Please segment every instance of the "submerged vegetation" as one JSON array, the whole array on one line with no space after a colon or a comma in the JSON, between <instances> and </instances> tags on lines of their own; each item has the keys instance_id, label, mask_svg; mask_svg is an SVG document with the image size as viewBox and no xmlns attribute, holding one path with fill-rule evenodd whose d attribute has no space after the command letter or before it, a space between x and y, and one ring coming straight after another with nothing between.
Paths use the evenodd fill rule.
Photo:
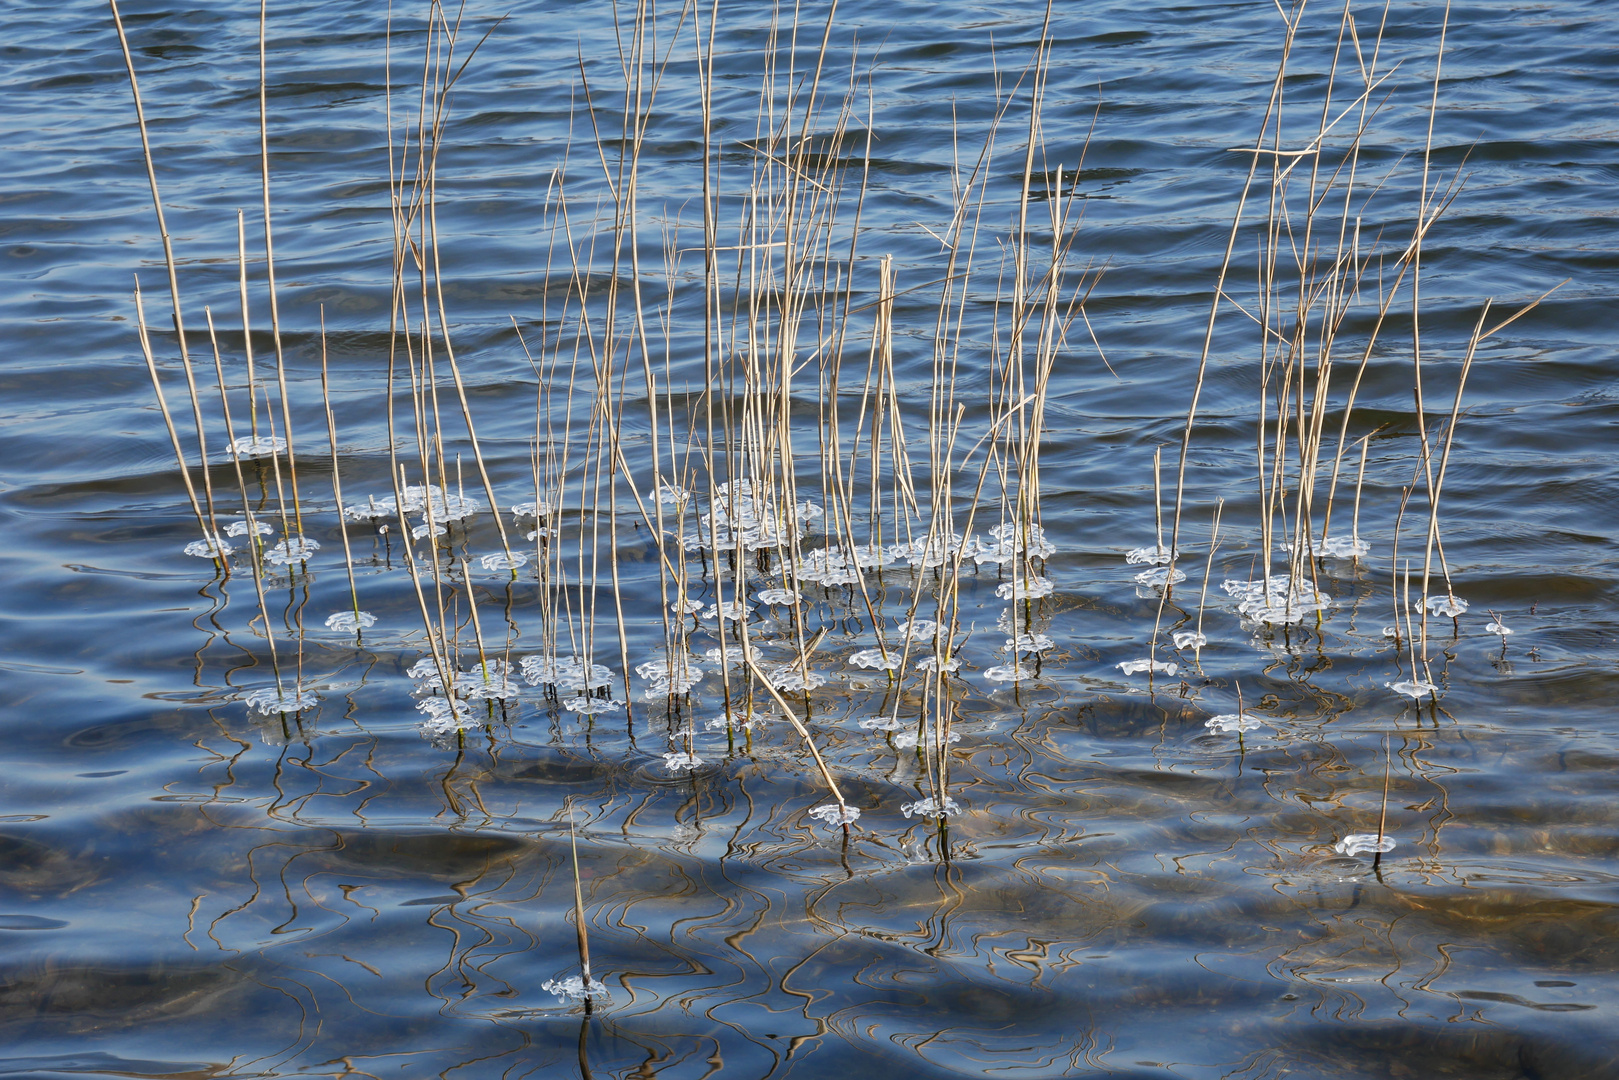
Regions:
<instances>
[{"instance_id":1,"label":"submerged vegetation","mask_svg":"<svg viewBox=\"0 0 1619 1080\"><path fill-rule=\"evenodd\" d=\"M578 82L578 141L554 167L535 250L546 276L542 309L512 311L510 346L533 374L528 460L490 453L475 364L459 353L437 215L440 161L459 81L476 78L478 41L455 10L428 4L411 94L390 91L391 300L388 355L376 357L373 385L333 400L322 311L296 313L321 329L319 369L300 370L284 348L275 274L262 7L259 82L264 281L250 281L249 217L238 214L239 319L227 333L208 309L201 349L163 219L154 144L147 159L168 271L175 341L155 331L137 289L138 339L198 531L183 553L213 562L222 589L250 589L254 614L234 633L266 675L232 692L290 739L354 649L389 658L429 740L458 751L534 709L582 741L609 726L646 741L666 778L752 755L785 772L801 815L842 843L916 817L931 821L934 858L949 860L951 819L972 813L974 795L952 778L953 750L985 704L1049 699L1076 650L1053 619L1088 582L1065 552L1062 518L1043 497L1042 458L1063 371L1108 362L1086 305L1107 291L1106 267L1085 254L1084 146L1063 159L1047 137L1052 8L1026 54L1003 56L987 124L955 133L947 218L923 226L937 242L937 263L909 282L861 219L875 152L868 56L833 71L836 24L773 19L757 54L758 114L748 138L721 142L711 113L720 5L624 11L615 86ZM1382 60L1382 25L1341 8L1323 71L1295 90L1300 3L1283 22L1279 65L1252 144L1229 149L1244 165L1200 355L1163 359L1162 398L1185 410L1181 441L1134 465L1151 478L1153 514L1115 555L1153 614L1107 671L1084 676L1114 693L1178 696L1194 704L1202 730L1233 749L1288 720L1242 698L1239 681L1274 655L1333 632L1337 574L1350 565L1393 615L1374 644L1388 650L1386 696L1437 724L1445 682L1434 643L1470 617L1445 554L1441 498L1477 348L1539 301L1499 314L1487 300L1436 389L1435 345L1420 336L1424 239L1463 189L1421 154L1376 171L1362 159L1403 72ZM1357 396L1395 321L1412 332L1407 357L1418 451L1382 532L1362 528L1363 489L1385 422L1356 412ZM1201 489L1190 466L1210 364L1239 359L1255 404L1250 492ZM704 105L700 189L668 191L644 152L668 81L689 74ZM1345 816L1321 854L1378 858L1396 850L1385 760L1380 806ZM1395 236L1361 217L1395 169L1414 174L1421 201L1411 234ZM544 984L570 1006L612 1005L612 994L590 967L583 894L574 876L581 970ZM910 798L875 801L864 778L902 770ZM1217 623L1255 646L1204 666ZM345 452L343 431L381 420L386 446ZM933 301L927 325L899 325L897 298L921 293ZM268 337L250 324L255 287L269 310ZM124 44L144 144L138 69ZM1430 144L1439 70L1426 103ZM1483 632L1510 635L1499 612Z\"/></svg>"}]
</instances>

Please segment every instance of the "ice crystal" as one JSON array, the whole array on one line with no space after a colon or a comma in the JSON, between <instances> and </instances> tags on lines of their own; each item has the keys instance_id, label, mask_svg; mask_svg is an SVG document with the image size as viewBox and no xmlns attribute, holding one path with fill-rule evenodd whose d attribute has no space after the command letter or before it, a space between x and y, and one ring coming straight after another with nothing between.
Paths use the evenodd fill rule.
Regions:
<instances>
[{"instance_id":1,"label":"ice crystal","mask_svg":"<svg viewBox=\"0 0 1619 1080\"><path fill-rule=\"evenodd\" d=\"M984 677L994 682L1011 682L1027 680L1034 678L1035 674L1033 670L1018 664L992 666L984 670Z\"/></svg>"},{"instance_id":2,"label":"ice crystal","mask_svg":"<svg viewBox=\"0 0 1619 1080\"><path fill-rule=\"evenodd\" d=\"M1396 845L1395 839L1385 834L1380 841L1376 834L1349 834L1332 846L1336 853L1349 856L1355 856L1364 853L1384 853L1392 850Z\"/></svg>"},{"instance_id":3,"label":"ice crystal","mask_svg":"<svg viewBox=\"0 0 1619 1080\"><path fill-rule=\"evenodd\" d=\"M1054 591L1054 584L1050 579L1033 574L1022 577L1016 577L997 586L995 592L998 597L1024 599L1045 597Z\"/></svg>"},{"instance_id":4,"label":"ice crystal","mask_svg":"<svg viewBox=\"0 0 1619 1080\"><path fill-rule=\"evenodd\" d=\"M275 531L274 527L267 523L259 520L252 521L251 527L246 519L237 519L231 521L226 530L227 535L233 537L244 536L248 534L251 528L256 534L265 536L273 535Z\"/></svg>"},{"instance_id":5,"label":"ice crystal","mask_svg":"<svg viewBox=\"0 0 1619 1080\"><path fill-rule=\"evenodd\" d=\"M1126 559L1127 564L1134 565L1144 564L1153 566L1164 565L1174 562L1178 554L1161 545L1156 545L1152 547L1142 547L1131 549L1127 552Z\"/></svg>"},{"instance_id":6,"label":"ice crystal","mask_svg":"<svg viewBox=\"0 0 1619 1080\"><path fill-rule=\"evenodd\" d=\"M231 455L238 458L267 456L286 450L286 439L276 436L242 436L232 440L227 449Z\"/></svg>"},{"instance_id":7,"label":"ice crystal","mask_svg":"<svg viewBox=\"0 0 1619 1080\"><path fill-rule=\"evenodd\" d=\"M1218 733L1241 733L1261 729L1264 723L1251 713L1239 713L1223 714L1212 716L1205 721L1205 727Z\"/></svg>"},{"instance_id":8,"label":"ice crystal","mask_svg":"<svg viewBox=\"0 0 1619 1080\"><path fill-rule=\"evenodd\" d=\"M516 569L525 565L528 560L527 555L517 552L497 552L483 555L480 559L480 563L485 570L492 571L504 571Z\"/></svg>"},{"instance_id":9,"label":"ice crystal","mask_svg":"<svg viewBox=\"0 0 1619 1080\"><path fill-rule=\"evenodd\" d=\"M1119 663L1115 665L1124 675L1131 675L1146 672L1160 672L1173 677L1178 671L1178 664L1174 662L1158 661L1151 659L1139 659Z\"/></svg>"},{"instance_id":10,"label":"ice crystal","mask_svg":"<svg viewBox=\"0 0 1619 1080\"><path fill-rule=\"evenodd\" d=\"M219 537L205 534L203 539L188 543L183 550L185 555L213 559L222 559L231 554L234 550L233 546Z\"/></svg>"},{"instance_id":11,"label":"ice crystal","mask_svg":"<svg viewBox=\"0 0 1619 1080\"><path fill-rule=\"evenodd\" d=\"M945 796L941 803L929 796L915 801L903 804L901 808L905 818L914 816L925 817L944 817L961 813L962 809L953 797Z\"/></svg>"},{"instance_id":12,"label":"ice crystal","mask_svg":"<svg viewBox=\"0 0 1619 1080\"><path fill-rule=\"evenodd\" d=\"M899 656L892 652L885 654L881 649L868 649L855 652L849 658L849 662L857 667L875 669L894 670L898 668L900 664Z\"/></svg>"},{"instance_id":13,"label":"ice crystal","mask_svg":"<svg viewBox=\"0 0 1619 1080\"><path fill-rule=\"evenodd\" d=\"M332 613L326 620L325 624L329 630L341 632L357 632L361 629L374 626L377 620L375 615L368 612L349 609Z\"/></svg>"},{"instance_id":14,"label":"ice crystal","mask_svg":"<svg viewBox=\"0 0 1619 1080\"><path fill-rule=\"evenodd\" d=\"M273 565L288 565L305 562L321 547L317 541L306 537L289 537L268 549L265 554L265 561Z\"/></svg>"},{"instance_id":15,"label":"ice crystal","mask_svg":"<svg viewBox=\"0 0 1619 1080\"><path fill-rule=\"evenodd\" d=\"M808 815L819 820L823 824L829 827L852 824L859 819L861 811L857 808L838 804L834 802L820 805L809 810Z\"/></svg>"},{"instance_id":16,"label":"ice crystal","mask_svg":"<svg viewBox=\"0 0 1619 1080\"><path fill-rule=\"evenodd\" d=\"M560 980L548 980L542 984L542 989L555 995L561 1004L570 1005L582 1003L586 1001L606 1002L611 1000L611 993L603 983L594 980L587 982L578 975Z\"/></svg>"},{"instance_id":17,"label":"ice crystal","mask_svg":"<svg viewBox=\"0 0 1619 1080\"><path fill-rule=\"evenodd\" d=\"M704 763L703 759L695 753L676 752L662 754L665 768L672 773L695 770Z\"/></svg>"},{"instance_id":18,"label":"ice crystal","mask_svg":"<svg viewBox=\"0 0 1619 1080\"><path fill-rule=\"evenodd\" d=\"M1199 649L1207 645L1207 639L1205 635L1195 630L1176 631L1172 636L1174 646L1178 649L1185 649L1189 648Z\"/></svg>"},{"instance_id":19,"label":"ice crystal","mask_svg":"<svg viewBox=\"0 0 1619 1080\"><path fill-rule=\"evenodd\" d=\"M272 686L259 689L248 693L244 699L250 710L267 716L278 713L291 714L310 708L318 703L319 697L312 691L300 691L292 687L281 688Z\"/></svg>"},{"instance_id":20,"label":"ice crystal","mask_svg":"<svg viewBox=\"0 0 1619 1080\"><path fill-rule=\"evenodd\" d=\"M1425 696L1436 695L1438 687L1420 679L1402 681L1386 683L1386 687L1400 694L1419 700Z\"/></svg>"}]
</instances>

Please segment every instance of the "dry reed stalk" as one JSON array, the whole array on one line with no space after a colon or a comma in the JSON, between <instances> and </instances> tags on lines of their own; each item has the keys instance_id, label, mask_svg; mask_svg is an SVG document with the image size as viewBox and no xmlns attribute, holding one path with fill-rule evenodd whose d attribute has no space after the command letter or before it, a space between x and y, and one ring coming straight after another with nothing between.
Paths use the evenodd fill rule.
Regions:
<instances>
[{"instance_id":1,"label":"dry reed stalk","mask_svg":"<svg viewBox=\"0 0 1619 1080\"><path fill-rule=\"evenodd\" d=\"M362 628L359 624L360 609L351 548L347 528L347 517L341 486L335 415L331 404L328 374L327 342L324 315L324 303L320 307L321 359L321 382L322 398L327 422L332 468L332 483L340 533L344 550L345 568L350 589L352 606L356 621L356 640L361 637Z\"/></svg>"}]
</instances>

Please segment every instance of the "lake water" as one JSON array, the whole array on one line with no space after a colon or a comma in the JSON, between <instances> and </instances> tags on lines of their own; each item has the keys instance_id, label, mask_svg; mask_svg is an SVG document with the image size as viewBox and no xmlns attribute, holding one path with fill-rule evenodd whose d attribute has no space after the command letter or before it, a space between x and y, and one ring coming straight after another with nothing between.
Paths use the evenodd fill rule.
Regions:
<instances>
[{"instance_id":1,"label":"lake water","mask_svg":"<svg viewBox=\"0 0 1619 1080\"><path fill-rule=\"evenodd\" d=\"M1432 125L1430 191L1464 181L1423 244L1420 321L1426 413L1414 411L1409 278L1366 365L1348 435L1370 438L1359 525L1365 558L1315 560L1312 579L1331 606L1287 627L1244 619L1221 583L1263 573L1255 434L1262 346L1256 313L1270 160L1244 210L1188 458L1179 587L1164 604L1124 553L1154 542L1152 451L1162 447L1167 514L1217 274L1272 89L1287 27L1275 3L1060 3L1052 14L1040 177L1079 166L1071 272L1105 269L1056 357L1043 422L1040 519L1053 546L1027 628L1053 639L1031 678L1005 685L996 567L965 569L947 789L960 813L920 817L941 758L904 745L921 698L850 659L875 643L859 588L807 588L804 620L825 685L794 701L858 819L846 833L811 817L827 789L795 730L778 719L727 736L710 622L677 619L708 680L672 705L622 669L663 655L659 562L629 480L650 476L644 367L619 328L624 475L598 505L555 515L561 551L590 523L622 581L574 563L569 603L598 605L591 648L632 706L585 716L532 687L456 732L425 733L407 670L430 654L422 607L444 596L466 667L476 632L515 658L538 652L549 593L534 575L479 568L502 544L487 512L451 531L420 601L397 532L349 523L358 601L379 620L358 638L324 627L350 600L319 381L323 310L345 502L392 496L384 397L390 340L389 109L398 143L418 105L426 8L395 5L390 104L384 4L272 4L268 33L268 118L280 317L307 535L322 546L303 570L251 566L183 555L199 532L141 353L130 288L139 274L162 382L199 485L195 439L126 70L107 6L12 0L3 15L0 513L5 523L0 848L0 1076L690 1076L1593 1077L1619 1076L1619 611L1616 598L1619 7L1602 0L1454 3ZM467 10L455 64L490 30L456 86L438 160L437 216L445 306L490 482L503 506L535 497L536 376L512 329L541 351L551 420L575 419L571 481L615 472L563 384L590 363L560 313L572 278L557 231L560 181L586 277L605 282L624 90L611 4L523 1ZM922 465L952 183L972 170L1002 92L1011 98L988 168L958 376L963 454L994 425L997 279L1019 204L1039 3L876 0L839 6L824 69L815 159L850 164L834 235L848 279L803 284L805 295L851 290L843 420L852 426L866 373L880 257L893 256L894 407ZM274 390L258 167L257 6L234 0L181 9L135 0L123 7L172 238L222 521L244 509L224 436L202 308L214 311L239 429L246 425L235 211L245 209L256 357ZM703 406L702 115L691 11L660 9L652 55L666 64L641 152L640 227L654 377L684 446ZM1360 349L1415 224L1444 4L1397 0L1389 6L1351 216L1368 269L1346 318L1326 416L1330 457ZM1435 697L1401 697L1413 646L1386 638L1408 558L1421 576L1427 520L1421 436L1440 454L1469 337L1488 299L1491 326L1566 279L1568 284L1476 349L1449 455L1438 516L1452 587L1471 609L1427 622ZM718 5L712 135L728 256L760 149L756 124L771 23L766 4ZM1297 149L1314 135L1343 9L1323 2L1303 12L1277 146ZM794 414L799 496L829 506L817 464L817 378L834 346L802 331ZM776 85L783 94L813 66L828 14L818 1L778 24ZM543 985L577 975L573 842L594 973L611 995L588 1012ZM879 613L908 605L927 574L897 566L863 577ZM271 459L244 459L250 510L282 528ZM1276 234L1286 256L1338 245L1342 191L1311 236ZM448 484L486 504L468 440L444 446ZM296 714L252 711L245 698L281 683L315 698ZM1377 860L1333 847L1380 824L1396 845ZM1360 449L1350 446L1331 535L1344 536ZM1173 674L1125 674L1118 665L1147 656L1155 628ZM1334 111L1360 93L1353 44L1343 47ZM1366 64L1383 8L1355 3ZM446 433L462 432L455 388L439 369ZM1259 722L1239 737L1205 725L1240 708ZM751 633L790 636L782 610L759 610ZM1201 656L1170 642L1203 610ZM886 708L908 721L893 734L858 726ZM711 562L692 553L690 582L711 589ZM1050 244L1050 190L1029 205ZM848 134L829 138L852 84ZM413 432L399 459L420 482ZM1211 567L1209 515L1225 499ZM859 251L846 259L861 184Z\"/></svg>"}]
</instances>

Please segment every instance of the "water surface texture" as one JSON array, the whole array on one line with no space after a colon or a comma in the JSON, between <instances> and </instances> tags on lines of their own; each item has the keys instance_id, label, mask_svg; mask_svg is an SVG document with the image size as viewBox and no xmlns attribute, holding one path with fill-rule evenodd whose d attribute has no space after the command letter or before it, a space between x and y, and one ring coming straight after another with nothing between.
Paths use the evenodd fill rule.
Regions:
<instances>
[{"instance_id":1,"label":"water surface texture","mask_svg":"<svg viewBox=\"0 0 1619 1080\"><path fill-rule=\"evenodd\" d=\"M458 731L425 732L408 672L430 649L398 532L350 522L357 594L378 623L357 637L324 624L350 604L320 386L322 310L345 502L392 496L384 402L390 315L389 111L398 145L419 102L425 7L395 3L390 81L387 6L346 0L269 5L268 120L279 310L307 536L322 545L305 567L265 567L266 619L241 552L229 573L182 551L199 533L142 357L131 290L138 274L166 396L198 484L202 478L124 57L105 4L11 0L0 17L0 253L4 623L0 623L0 1076L1182 1077L1608 1078L1619 1074L1619 640L1615 595L1619 122L1619 8L1607 0L1453 3L1433 113L1443 3L1390 4L1353 205L1324 208L1317 234L1276 237L1291 252L1335 248L1346 212L1374 260L1348 315L1326 416L1330 457L1360 349L1416 222L1431 118L1430 190L1456 196L1424 239L1420 329L1426 399L1417 423L1409 277L1366 365L1348 435L1370 438L1358 529L1368 554L1311 563L1326 609L1282 627L1247 619L1221 583L1264 574L1255 444L1263 338L1255 321L1270 161L1248 198L1188 456L1179 585L1165 603L1125 552L1155 542L1153 449L1163 448L1166 515L1221 261L1287 32L1270 0L1058 4L1030 226L1050 243L1053 205L1077 215L1071 274L1102 272L1058 354L1044 415L1040 511L1052 589L1017 627L1053 639L1028 679L995 682L1009 625L995 565L965 572L946 819L918 814L942 755L917 752L914 671L895 684L852 658L876 645L859 588L804 590L822 685L795 701L858 819L846 833L810 815L827 793L799 735L779 718L727 734L714 648L721 623L679 616L706 681L672 705L623 668L664 655L659 561L628 481L553 523L619 555L622 648L608 567L571 566L573 605L598 605L592 648L631 707L583 715L529 684ZM973 168L1002 97L1010 102L989 159L958 374L965 450L990 432L988 356L1005 344L996 286L1018 211L1039 3L874 0L801 10L777 13L777 88L807 79L824 33L830 41L807 161L848 165L833 241L853 309L841 345L802 331L794 408L800 496L829 506L817 463L818 371L841 348L847 425L866 375L881 258L893 257L894 409L923 463L951 184ZM556 361L571 273L557 232L560 184L591 287L605 289L625 93L612 5L595 0L467 7L456 66L484 34L449 103L436 196L445 308L492 485L514 540L536 524L504 510L533 496L537 377L512 328L540 352L555 422L572 416L576 502L590 410L556 403L589 356ZM258 166L257 5L231 0L186 8L133 0L123 8L172 238L222 520L242 516L202 309L214 312L238 430L246 426L235 212L245 210L255 358L274 383ZM639 235L658 390L682 444L703 403L702 115L692 11L658 10L659 87L641 156ZM722 239L734 248L757 146L772 15L766 4L719 4L712 109ZM483 564L502 545L486 507L439 550L462 666L472 663L469 576L482 634L515 660L539 652L545 599L533 559L515 574ZM1491 326L1567 279L1546 301L1478 346L1454 428L1438 517L1452 586L1469 610L1427 620L1434 696L1402 697L1413 646L1388 636L1407 558L1421 571L1429 513L1420 470L1437 467L1469 338L1488 299ZM1283 109L1283 149L1314 135L1343 8L1305 11ZM611 996L588 1013L543 985L577 975L573 843L594 971ZM627 474L650 476L645 374L635 352L621 393ZM1384 9L1357 3L1333 111L1353 102ZM897 565L863 577L879 613L907 606L930 573ZM268 459L243 459L252 512L284 528ZM461 495L488 504L465 439L444 448ZM313 702L285 715L247 704L280 681ZM1382 823L1396 845L1378 858L1334 847ZM1351 445L1332 532L1346 537L1360 445ZM789 634L781 608L753 614L767 646ZM456 391L441 369L447 432L460 423ZM712 589L712 563L692 552L691 582ZM1176 647L1200 612L1206 647ZM1125 673L1149 652L1175 672ZM1207 726L1240 706L1249 731ZM898 707L899 731L859 726ZM1211 567L1210 517L1226 501Z\"/></svg>"}]
</instances>

